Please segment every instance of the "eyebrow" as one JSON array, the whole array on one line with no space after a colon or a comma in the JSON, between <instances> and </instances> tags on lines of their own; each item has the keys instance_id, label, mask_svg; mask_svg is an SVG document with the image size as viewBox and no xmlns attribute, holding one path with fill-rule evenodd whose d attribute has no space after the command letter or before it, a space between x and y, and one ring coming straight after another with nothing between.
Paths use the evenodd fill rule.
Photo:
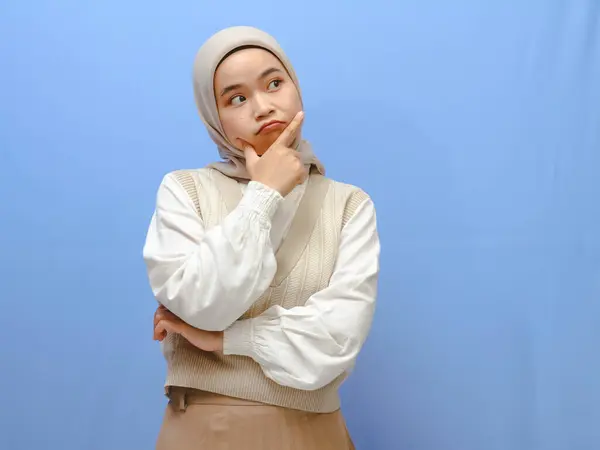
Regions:
<instances>
[{"instance_id":1,"label":"eyebrow","mask_svg":"<svg viewBox=\"0 0 600 450\"><path fill-rule=\"evenodd\" d=\"M233 84L228 86L223 89L222 90L220 94L221 97L232 91L240 89L242 86L242 84L238 83L237 84ZM282 72L282 70L274 67L271 67L262 72L260 76L259 75L259 79L263 79L268 76L274 73L278 72Z\"/></svg>"},{"instance_id":2,"label":"eyebrow","mask_svg":"<svg viewBox=\"0 0 600 450\"><path fill-rule=\"evenodd\" d=\"M279 72L283 72L279 69L274 67L266 69L260 76L259 79L262 79L268 76L273 73Z\"/></svg>"}]
</instances>

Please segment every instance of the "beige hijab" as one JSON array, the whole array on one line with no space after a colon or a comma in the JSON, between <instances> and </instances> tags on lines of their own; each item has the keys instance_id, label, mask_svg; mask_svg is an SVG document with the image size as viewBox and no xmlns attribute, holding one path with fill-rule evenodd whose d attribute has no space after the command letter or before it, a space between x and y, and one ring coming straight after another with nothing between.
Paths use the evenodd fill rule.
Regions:
<instances>
[{"instance_id":1,"label":"beige hijab","mask_svg":"<svg viewBox=\"0 0 600 450\"><path fill-rule=\"evenodd\" d=\"M294 70L290 62L280 46L272 36L256 28L244 26L238 26L225 29L215 34L205 42L198 52L195 58L193 72L193 81L195 98L200 116L206 127L212 140L216 143L220 155L224 161L212 163L208 166L214 168L228 176L240 179L251 179L245 167L245 160L243 152L235 148L225 136L220 121L214 93L214 75L217 68L223 58L238 48L248 46L260 47L271 52L279 59L300 92L299 84ZM300 152L302 160L306 165L310 165L321 173L325 173L324 167L315 156L309 143L298 136L296 149Z\"/></svg>"}]
</instances>

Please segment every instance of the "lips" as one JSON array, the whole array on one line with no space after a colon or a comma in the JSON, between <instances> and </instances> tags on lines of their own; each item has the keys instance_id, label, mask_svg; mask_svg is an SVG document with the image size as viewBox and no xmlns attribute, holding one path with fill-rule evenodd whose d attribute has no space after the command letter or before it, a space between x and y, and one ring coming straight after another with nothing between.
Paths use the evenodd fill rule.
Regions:
<instances>
[{"instance_id":1,"label":"lips","mask_svg":"<svg viewBox=\"0 0 600 450\"><path fill-rule=\"evenodd\" d=\"M260 134L264 132L267 132L280 127L285 124L285 122L274 120L266 123L262 125L257 133L258 134Z\"/></svg>"}]
</instances>

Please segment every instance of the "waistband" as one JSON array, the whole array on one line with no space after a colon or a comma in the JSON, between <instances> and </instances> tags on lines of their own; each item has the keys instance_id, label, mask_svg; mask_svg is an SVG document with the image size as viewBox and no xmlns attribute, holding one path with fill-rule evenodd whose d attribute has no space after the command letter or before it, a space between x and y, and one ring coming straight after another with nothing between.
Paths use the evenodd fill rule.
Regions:
<instances>
[{"instance_id":1,"label":"waistband","mask_svg":"<svg viewBox=\"0 0 600 450\"><path fill-rule=\"evenodd\" d=\"M181 411L185 411L188 405L198 405L202 404L209 405L248 406L271 406L264 403L241 399L191 388L175 386L169 386L166 391L169 402L172 406Z\"/></svg>"}]
</instances>

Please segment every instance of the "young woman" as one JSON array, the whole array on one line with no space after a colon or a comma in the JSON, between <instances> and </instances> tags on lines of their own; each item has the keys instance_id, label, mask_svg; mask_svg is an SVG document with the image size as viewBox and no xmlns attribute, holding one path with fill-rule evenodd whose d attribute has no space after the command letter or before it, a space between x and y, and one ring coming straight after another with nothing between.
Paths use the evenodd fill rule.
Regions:
<instances>
[{"instance_id":1,"label":"young woman","mask_svg":"<svg viewBox=\"0 0 600 450\"><path fill-rule=\"evenodd\" d=\"M199 113L223 160L201 169L176 171L165 176L161 184L144 251L151 286L159 303L154 322L154 338L161 341L167 364L166 394L170 399L158 439L157 449L338 450L354 448L340 411L338 388L350 371L371 327L375 304L380 250L372 200L359 188L325 178L324 168L300 134L303 117L300 89L292 65L276 41L266 33L251 27L232 27L213 35L200 49L194 63L194 87Z\"/></svg>"}]
</instances>

